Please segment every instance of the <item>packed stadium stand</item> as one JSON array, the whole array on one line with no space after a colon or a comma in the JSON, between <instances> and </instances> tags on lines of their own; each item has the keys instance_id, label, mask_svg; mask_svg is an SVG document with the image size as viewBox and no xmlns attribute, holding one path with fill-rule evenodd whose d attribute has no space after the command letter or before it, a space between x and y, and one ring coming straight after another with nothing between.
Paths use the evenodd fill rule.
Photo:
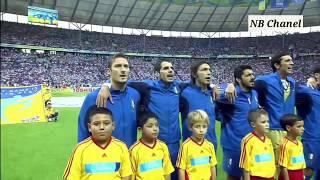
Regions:
<instances>
[{"instance_id":1,"label":"packed stadium stand","mask_svg":"<svg viewBox=\"0 0 320 180\"><path fill-rule=\"evenodd\" d=\"M183 38L163 37L128 35L123 35L82 31L80 34L79 31L56 28L43 27L26 24L21 24L1 21L1 43L33 45L49 47L54 47L72 49L80 49L102 51L133 52L139 52L169 54L184 54L205 57L226 54L265 54L274 53L281 49L290 47L299 52L320 52L320 33L316 32L304 34L283 35L267 37L233 38Z\"/></svg>"},{"instance_id":2,"label":"packed stadium stand","mask_svg":"<svg viewBox=\"0 0 320 180\"><path fill-rule=\"evenodd\" d=\"M106 72L107 62L111 56L106 56L90 54L65 53L49 54L24 53L17 49L5 48L1 48L1 86L20 86L36 84L40 84L45 80L49 80L51 86L61 87L64 86L99 86L104 80L109 79ZM234 67L241 64L248 64L253 67L257 75L266 73L271 71L269 59L256 59L206 59L212 65L213 77L213 83L217 84L227 82L232 82L232 76ZM157 78L153 72L153 65L159 58L152 58L130 57L131 69L131 79L139 80L146 79L152 79ZM295 61L295 72L294 77L300 82L305 82L313 66L320 61L319 57L312 56L306 57L298 57ZM185 59L171 58L176 72L176 79L181 80L190 80L190 75L189 68L191 64L200 59Z\"/></svg>"}]
</instances>

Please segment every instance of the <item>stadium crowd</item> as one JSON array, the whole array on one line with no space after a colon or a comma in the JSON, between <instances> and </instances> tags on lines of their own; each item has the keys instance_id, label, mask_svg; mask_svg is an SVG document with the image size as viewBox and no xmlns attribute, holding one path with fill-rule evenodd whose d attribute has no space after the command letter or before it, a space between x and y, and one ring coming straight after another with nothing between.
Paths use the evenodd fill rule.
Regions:
<instances>
[{"instance_id":1,"label":"stadium crowd","mask_svg":"<svg viewBox=\"0 0 320 180\"><path fill-rule=\"evenodd\" d=\"M80 49L102 51L131 52L147 53L178 54L191 55L201 57L207 57L225 54L242 54L267 54L274 53L283 48L289 47L296 52L302 53L305 52L320 52L320 37L319 32L307 33L308 34L281 35L269 37L259 37L249 38L247 37L237 38L176 38L172 37L168 38L152 36L136 35L124 35L103 33L83 31L70 30L57 28L53 28L14 23L1 21L1 43L32 45L51 47L55 47L71 49Z\"/></svg>"},{"instance_id":2,"label":"stadium crowd","mask_svg":"<svg viewBox=\"0 0 320 180\"><path fill-rule=\"evenodd\" d=\"M1 86L20 86L37 84L41 84L43 81L48 80L51 86L60 87L68 86L72 87L87 86L99 86L105 80L109 78L106 69L110 56L95 55L89 54L65 53L50 54L24 53L18 49L1 48ZM218 84L226 82L232 82L233 78L231 73L233 68L238 65L243 64L251 65L255 71L257 75L263 74L271 72L269 59L216 59L212 60L208 60L213 68L213 83ZM153 70L153 66L160 58L156 58L131 57L129 60L131 65L131 72L130 77L135 80L150 79L156 79L157 77ZM308 57L300 57L294 61L295 65L294 76L298 82L305 82L310 72L313 65L319 62L319 57L313 56ZM184 59L170 58L176 71L176 79L185 81L190 79L190 65L198 59Z\"/></svg>"}]
</instances>

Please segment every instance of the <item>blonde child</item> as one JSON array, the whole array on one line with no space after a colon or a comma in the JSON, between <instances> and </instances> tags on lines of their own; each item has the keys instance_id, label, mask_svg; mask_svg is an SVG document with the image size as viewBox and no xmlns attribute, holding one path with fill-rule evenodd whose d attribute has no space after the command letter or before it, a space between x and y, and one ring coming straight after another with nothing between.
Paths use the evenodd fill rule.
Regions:
<instances>
[{"instance_id":1,"label":"blonde child","mask_svg":"<svg viewBox=\"0 0 320 180\"><path fill-rule=\"evenodd\" d=\"M178 169L179 180L183 180L187 179L192 180L200 180L205 179L216 180L216 166L217 162L216 158L214 145L205 138L206 136L209 124L209 118L206 112L202 110L196 110L188 113L188 127L192 134L189 138L184 141L180 148L176 165Z\"/></svg>"}]
</instances>

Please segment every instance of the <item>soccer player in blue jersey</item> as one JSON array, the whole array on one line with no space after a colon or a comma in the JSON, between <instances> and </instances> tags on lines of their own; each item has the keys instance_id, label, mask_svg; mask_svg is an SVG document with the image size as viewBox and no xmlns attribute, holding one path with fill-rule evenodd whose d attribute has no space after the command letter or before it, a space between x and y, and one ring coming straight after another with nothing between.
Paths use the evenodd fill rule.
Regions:
<instances>
[{"instance_id":1,"label":"soccer player in blue jersey","mask_svg":"<svg viewBox=\"0 0 320 180\"><path fill-rule=\"evenodd\" d=\"M198 109L205 111L208 114L210 122L208 128L208 132L205 138L213 144L216 149L217 147L217 141L215 131L215 125L216 115L215 111L216 107L216 104L213 98L212 93L213 89L210 88L211 78L211 69L210 64L204 61L199 61L201 62L197 62L191 66L191 84L182 91L180 100L181 106L181 112L183 123L183 128L182 126L184 140L191 136L191 132L188 126L187 115L191 112Z\"/></svg>"},{"instance_id":2,"label":"soccer player in blue jersey","mask_svg":"<svg viewBox=\"0 0 320 180\"><path fill-rule=\"evenodd\" d=\"M176 162L180 145L181 134L179 120L179 101L180 89L186 84L174 80L175 73L171 62L167 60L161 60L156 63L154 67L155 72L159 74L159 80L130 81L128 82L128 86L134 88L140 93L143 98L141 101L146 111L150 111L156 114L158 118L159 126L159 140L160 140L166 143L169 149L172 164ZM98 106L103 106L106 98L110 98L110 101L112 101L112 97L108 97L109 92L107 85L103 85L100 94L101 94L97 100ZM175 172L171 174L172 179L177 179L177 173Z\"/></svg>"},{"instance_id":3,"label":"soccer player in blue jersey","mask_svg":"<svg viewBox=\"0 0 320 180\"><path fill-rule=\"evenodd\" d=\"M280 117L286 114L294 113L295 105L295 95L296 83L294 79L290 76L293 72L293 60L288 52L282 52L275 55L271 60L271 66L273 71L274 72L266 75L258 76L255 81L255 85L254 89L258 92L258 97L259 103L268 113L270 121L270 130L267 136L271 139L275 153L276 162L278 161L280 144L282 143L282 140L286 133L281 127L280 122ZM228 96L235 94L234 88L227 89Z\"/></svg>"},{"instance_id":4,"label":"soccer player in blue jersey","mask_svg":"<svg viewBox=\"0 0 320 180\"><path fill-rule=\"evenodd\" d=\"M241 139L249 133L253 131L253 129L248 123L248 114L250 110L256 109L259 107L257 91L253 90L255 77L251 66L247 65L240 65L234 69L234 76L236 87L236 91L238 96L233 104L231 104L222 92L220 99L217 102L222 123L221 128L221 135L220 139L221 145L223 149L223 167L224 171L228 174L228 180L240 180L243 173L241 168L239 167L239 163L241 151Z\"/></svg>"},{"instance_id":5,"label":"soccer player in blue jersey","mask_svg":"<svg viewBox=\"0 0 320 180\"><path fill-rule=\"evenodd\" d=\"M306 167L305 173L306 179L310 179L313 175L315 180L320 179L320 133L319 129L320 125L320 64L314 68L312 76L315 78L316 88L312 89L311 87L303 86L298 86L296 94L296 104L298 114L304 119L304 123L305 131L302 137L302 140L304 148L304 152L306 163L307 169Z\"/></svg>"},{"instance_id":6,"label":"soccer player in blue jersey","mask_svg":"<svg viewBox=\"0 0 320 180\"><path fill-rule=\"evenodd\" d=\"M140 94L136 90L132 88L127 86L127 83L130 70L128 61L127 57L120 53L113 56L108 65L109 66L108 73L110 74L111 82L111 86L110 90L112 98L114 103L112 105L109 101L107 107L113 113L114 119L115 129L113 135L117 138L125 142L128 147L132 145L136 141L137 137L137 107L139 103L140 99ZM78 120L78 142L79 142L85 139L90 135L87 127L86 120L88 117L88 111L92 106L96 106L96 100L98 95L99 89L87 95L85 99L81 108Z\"/></svg>"}]
</instances>

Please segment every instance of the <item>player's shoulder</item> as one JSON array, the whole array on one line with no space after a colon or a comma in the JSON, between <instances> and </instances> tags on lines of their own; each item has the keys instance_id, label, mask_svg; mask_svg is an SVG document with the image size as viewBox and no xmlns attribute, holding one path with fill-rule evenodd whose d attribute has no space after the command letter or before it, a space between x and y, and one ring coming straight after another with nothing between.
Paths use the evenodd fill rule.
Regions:
<instances>
[{"instance_id":1,"label":"player's shoulder","mask_svg":"<svg viewBox=\"0 0 320 180\"><path fill-rule=\"evenodd\" d=\"M214 149L215 148L213 143L206 139L204 141L204 145L211 147Z\"/></svg>"},{"instance_id":2,"label":"player's shoulder","mask_svg":"<svg viewBox=\"0 0 320 180\"><path fill-rule=\"evenodd\" d=\"M158 139L157 140L158 145L164 148L168 148L168 147L165 142L162 141Z\"/></svg>"},{"instance_id":3,"label":"player's shoulder","mask_svg":"<svg viewBox=\"0 0 320 180\"><path fill-rule=\"evenodd\" d=\"M112 137L111 143L112 143L122 149L128 149L125 143L122 141L114 137Z\"/></svg>"},{"instance_id":4,"label":"player's shoulder","mask_svg":"<svg viewBox=\"0 0 320 180\"><path fill-rule=\"evenodd\" d=\"M247 135L243 137L242 142L242 143L246 144L253 141L255 138L254 139L255 135L252 133L248 133Z\"/></svg>"},{"instance_id":5,"label":"player's shoulder","mask_svg":"<svg viewBox=\"0 0 320 180\"><path fill-rule=\"evenodd\" d=\"M193 93L194 89L194 87L190 84L186 86L181 92L182 95L187 97L191 97L190 94Z\"/></svg>"},{"instance_id":6,"label":"player's shoulder","mask_svg":"<svg viewBox=\"0 0 320 180\"><path fill-rule=\"evenodd\" d=\"M142 144L140 140L137 141L132 145L131 146L129 149L131 152L137 150Z\"/></svg>"},{"instance_id":7,"label":"player's shoulder","mask_svg":"<svg viewBox=\"0 0 320 180\"><path fill-rule=\"evenodd\" d=\"M279 79L278 75L275 73L268 73L270 74L261 75L256 78L256 81L260 82L264 82L267 83L271 81Z\"/></svg>"},{"instance_id":8,"label":"player's shoulder","mask_svg":"<svg viewBox=\"0 0 320 180\"><path fill-rule=\"evenodd\" d=\"M272 144L272 140L267 136L265 136L265 143L270 144Z\"/></svg>"},{"instance_id":9,"label":"player's shoulder","mask_svg":"<svg viewBox=\"0 0 320 180\"><path fill-rule=\"evenodd\" d=\"M287 80L293 83L295 83L296 82L294 78L290 76L289 77L288 75Z\"/></svg>"},{"instance_id":10,"label":"player's shoulder","mask_svg":"<svg viewBox=\"0 0 320 180\"><path fill-rule=\"evenodd\" d=\"M187 146L191 144L192 140L191 138L187 138L183 143L182 141L181 147L183 147Z\"/></svg>"},{"instance_id":11,"label":"player's shoulder","mask_svg":"<svg viewBox=\"0 0 320 180\"><path fill-rule=\"evenodd\" d=\"M139 92L135 89L129 86L127 86L127 91L129 94L138 96L139 94Z\"/></svg>"},{"instance_id":12,"label":"player's shoulder","mask_svg":"<svg viewBox=\"0 0 320 180\"><path fill-rule=\"evenodd\" d=\"M98 94L100 90L100 88L97 89L87 94L86 99L94 99L95 100L98 95Z\"/></svg>"},{"instance_id":13,"label":"player's shoulder","mask_svg":"<svg viewBox=\"0 0 320 180\"><path fill-rule=\"evenodd\" d=\"M76 145L75 150L81 150L85 148L94 142L92 141L91 137L89 137L85 139L80 142Z\"/></svg>"}]
</instances>

